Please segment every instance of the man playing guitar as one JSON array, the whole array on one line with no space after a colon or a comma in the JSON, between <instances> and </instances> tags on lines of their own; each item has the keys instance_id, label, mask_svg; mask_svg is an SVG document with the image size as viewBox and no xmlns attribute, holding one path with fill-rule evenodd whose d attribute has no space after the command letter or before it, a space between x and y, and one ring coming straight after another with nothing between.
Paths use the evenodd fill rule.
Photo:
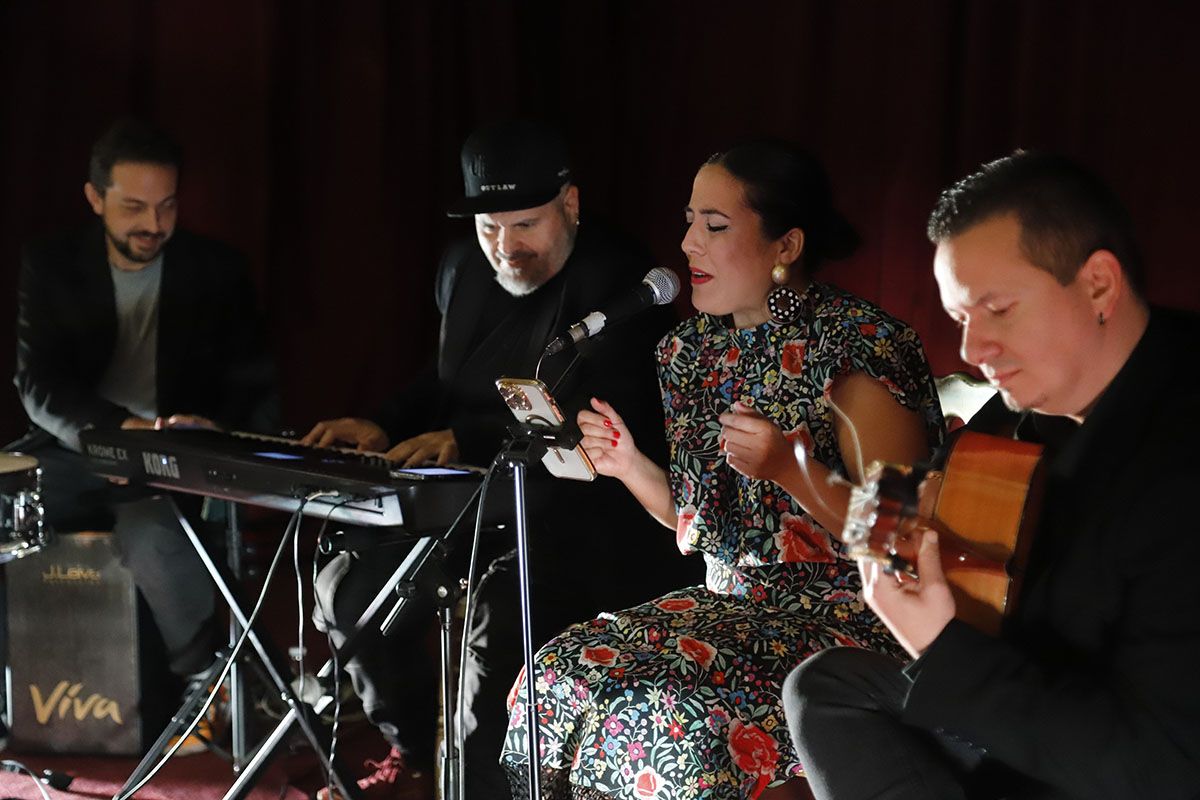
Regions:
<instances>
[{"instance_id":1,"label":"man playing guitar","mask_svg":"<svg viewBox=\"0 0 1200 800\"><path fill-rule=\"evenodd\" d=\"M961 328L961 356L988 377L1009 409L1025 412L1016 435L1046 444L1044 497L1020 588L996 637L956 617L956 602L943 572L936 533L925 531L917 555L918 580L900 579L877 559L861 559L865 597L913 658L907 665L867 651L838 649L821 652L796 668L784 688L791 732L817 798L1194 798L1200 794L1200 587L1188 550L1196 528L1190 501L1200 476L1197 382L1174 382L1172 372L1196 365L1196 316L1148 306L1132 226L1120 202L1096 177L1062 157L1020 152L988 164L944 192L928 223L942 305Z\"/></svg>"}]
</instances>

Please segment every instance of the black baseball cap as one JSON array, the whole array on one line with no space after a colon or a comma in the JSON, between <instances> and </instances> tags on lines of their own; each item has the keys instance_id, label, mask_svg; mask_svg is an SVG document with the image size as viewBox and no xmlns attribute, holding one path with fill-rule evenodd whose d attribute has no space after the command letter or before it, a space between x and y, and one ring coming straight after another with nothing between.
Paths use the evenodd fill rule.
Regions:
<instances>
[{"instance_id":1,"label":"black baseball cap","mask_svg":"<svg viewBox=\"0 0 1200 800\"><path fill-rule=\"evenodd\" d=\"M465 196L451 206L447 214L452 217L463 217L481 213L493 213L534 208L551 201L570 179L571 171L565 142L556 131L530 120L514 120L487 126L472 133L463 145L461 159Z\"/></svg>"}]
</instances>

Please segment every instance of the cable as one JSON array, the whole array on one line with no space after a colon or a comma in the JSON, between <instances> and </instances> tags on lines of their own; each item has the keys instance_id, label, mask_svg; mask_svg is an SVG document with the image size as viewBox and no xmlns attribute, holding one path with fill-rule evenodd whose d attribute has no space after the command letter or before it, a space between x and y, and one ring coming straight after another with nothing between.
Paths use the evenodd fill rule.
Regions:
<instances>
[{"instance_id":1,"label":"cable","mask_svg":"<svg viewBox=\"0 0 1200 800\"><path fill-rule=\"evenodd\" d=\"M53 773L49 770L44 770L41 777L21 762L9 759L0 760L0 767L3 771L28 774L34 782L43 800L50 800L49 794L43 785L43 781L49 782L62 774L60 773ZM62 791L67 786L54 786ZM70 784L71 779L67 778L66 785Z\"/></svg>"},{"instance_id":2,"label":"cable","mask_svg":"<svg viewBox=\"0 0 1200 800\"><path fill-rule=\"evenodd\" d=\"M581 357L580 353L576 352L571 361L563 371L553 386L548 388L549 394L554 395L563 384L567 377L580 361ZM535 379L537 376L536 369L535 371ZM539 369L540 367L540 358L539 360Z\"/></svg>"},{"instance_id":3,"label":"cable","mask_svg":"<svg viewBox=\"0 0 1200 800\"><path fill-rule=\"evenodd\" d=\"M165 765L175 754L194 731L213 703L234 662L243 648L262 608L269 586L288 541L298 530L305 506L311 501L321 497L336 496L337 492L322 491L312 493L304 497L291 517L279 545L272 559L254 607L239 637L201 707L186 729L177 738L175 744L169 748L141 780L121 797L131 797L143 788Z\"/></svg>"},{"instance_id":4,"label":"cable","mask_svg":"<svg viewBox=\"0 0 1200 800\"><path fill-rule=\"evenodd\" d=\"M329 753L329 764L333 764L336 754L341 708L341 670L338 657L338 650L333 641L331 627L332 620L326 615L324 607L317 589L318 565L322 551L322 542L333 513L339 508L351 500L346 499L330 508L318 532L312 564L312 586L314 606L314 612L326 621L325 628L326 643L333 659L333 690L334 705ZM321 764L325 784L330 798L335 796L330 773L324 769L324 764ZM302 694L304 686L303 660L300 664L301 670L300 689Z\"/></svg>"}]
</instances>

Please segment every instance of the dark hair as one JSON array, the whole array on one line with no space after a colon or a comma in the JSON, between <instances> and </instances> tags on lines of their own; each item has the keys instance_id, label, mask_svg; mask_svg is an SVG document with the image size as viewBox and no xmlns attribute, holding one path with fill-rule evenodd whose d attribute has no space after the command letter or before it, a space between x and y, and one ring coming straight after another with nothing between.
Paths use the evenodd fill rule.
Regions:
<instances>
[{"instance_id":1,"label":"dark hair","mask_svg":"<svg viewBox=\"0 0 1200 800\"><path fill-rule=\"evenodd\" d=\"M1014 214L1021 225L1020 248L1032 264L1052 274L1061 285L1071 284L1086 259L1098 249L1108 250L1117 257L1134 292L1142 296L1144 285L1143 267L1130 216L1113 191L1096 175L1064 156L1018 150L1009 156L984 164L980 169L942 192L926 226L929 240L936 245L996 216Z\"/></svg>"},{"instance_id":2,"label":"dark hair","mask_svg":"<svg viewBox=\"0 0 1200 800\"><path fill-rule=\"evenodd\" d=\"M743 184L747 204L760 217L764 234L771 240L781 237L795 227L806 234L802 259L805 273L812 275L825 260L843 258L854 252L860 241L857 231L833 207L830 181L822 165L813 156L789 143L771 140L761 140L742 144L711 156L704 164L722 167Z\"/></svg>"},{"instance_id":3,"label":"dark hair","mask_svg":"<svg viewBox=\"0 0 1200 800\"><path fill-rule=\"evenodd\" d=\"M181 168L182 156L179 146L163 132L140 120L127 118L117 121L96 141L91 150L89 166L89 181L102 196L111 184L112 167L119 163L148 163Z\"/></svg>"}]
</instances>

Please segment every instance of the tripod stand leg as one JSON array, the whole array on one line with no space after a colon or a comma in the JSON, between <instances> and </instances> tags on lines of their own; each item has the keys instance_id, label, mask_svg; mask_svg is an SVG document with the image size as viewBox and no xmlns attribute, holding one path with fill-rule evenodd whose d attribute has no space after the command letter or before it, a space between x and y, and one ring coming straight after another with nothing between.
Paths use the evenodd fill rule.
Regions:
<instances>
[{"instance_id":1,"label":"tripod stand leg","mask_svg":"<svg viewBox=\"0 0 1200 800\"><path fill-rule=\"evenodd\" d=\"M233 770L238 773L245 764L247 747L246 728L246 684L244 667L236 662L230 667L229 678L230 749ZM243 578L242 565L243 542L239 525L237 503L226 500L226 540L227 564L231 575L236 582ZM240 639L242 632L239 622L231 616L229 623L229 646L231 650Z\"/></svg>"},{"instance_id":2,"label":"tripod stand leg","mask_svg":"<svg viewBox=\"0 0 1200 800\"><path fill-rule=\"evenodd\" d=\"M530 800L541 800L540 786L539 725L535 687L533 640L529 578L529 560L525 502L525 464L520 461L513 461L513 470L521 618L527 705L526 714L529 743L529 784Z\"/></svg>"},{"instance_id":3,"label":"tripod stand leg","mask_svg":"<svg viewBox=\"0 0 1200 800\"><path fill-rule=\"evenodd\" d=\"M180 708L175 712L170 721L129 776L119 792L114 796L114 800L124 800L151 770L167 749L172 739L182 734L192 722L207 697L213 682L221 672L228 660L228 653L223 653L209 668L188 694Z\"/></svg>"},{"instance_id":4,"label":"tripod stand leg","mask_svg":"<svg viewBox=\"0 0 1200 800\"><path fill-rule=\"evenodd\" d=\"M458 750L455 731L455 709L452 687L451 665L453 661L452 654L452 627L453 613L451 608L444 606L439 609L440 636L442 716L443 755L441 769L441 800L461 800L461 790L458 779L460 754Z\"/></svg>"},{"instance_id":5,"label":"tripod stand leg","mask_svg":"<svg viewBox=\"0 0 1200 800\"><path fill-rule=\"evenodd\" d=\"M250 625L240 605L224 577L190 523L175 505L174 509L177 520L229 610L231 617L239 626L271 683L289 707L289 714L300 726L305 737L335 786L345 796L349 796L341 777L333 767L308 719L298 711L300 702L275 665L275 661ZM279 742L275 741L270 749L261 746L251 761L239 775L235 785L240 788L238 792L231 791L226 798L243 798L251 790L260 770ZM284 726L279 726L273 736ZM130 780L130 784L136 786L136 782ZM251 765L258 765L252 770Z\"/></svg>"},{"instance_id":6,"label":"tripod stand leg","mask_svg":"<svg viewBox=\"0 0 1200 800\"><path fill-rule=\"evenodd\" d=\"M401 596L391 608L384 622L377 629L373 623L393 599L398 584L412 580L431 558L438 545L437 537L425 537L419 540L360 616L351 635L337 650L336 658L328 659L318 672L317 679L323 681L332 677L335 663L342 664L351 659L360 647L365 636L376 634L398 615L407 600ZM308 726L308 721L298 710L298 704L289 702L289 710L262 742L254 754L246 764L223 800L240 800L250 792L262 771L267 765L294 725ZM346 797L353 796L345 787L335 766L324 757L324 751L314 743L313 747L330 773L334 786ZM333 698L326 694L312 708L319 715L333 704Z\"/></svg>"}]
</instances>

